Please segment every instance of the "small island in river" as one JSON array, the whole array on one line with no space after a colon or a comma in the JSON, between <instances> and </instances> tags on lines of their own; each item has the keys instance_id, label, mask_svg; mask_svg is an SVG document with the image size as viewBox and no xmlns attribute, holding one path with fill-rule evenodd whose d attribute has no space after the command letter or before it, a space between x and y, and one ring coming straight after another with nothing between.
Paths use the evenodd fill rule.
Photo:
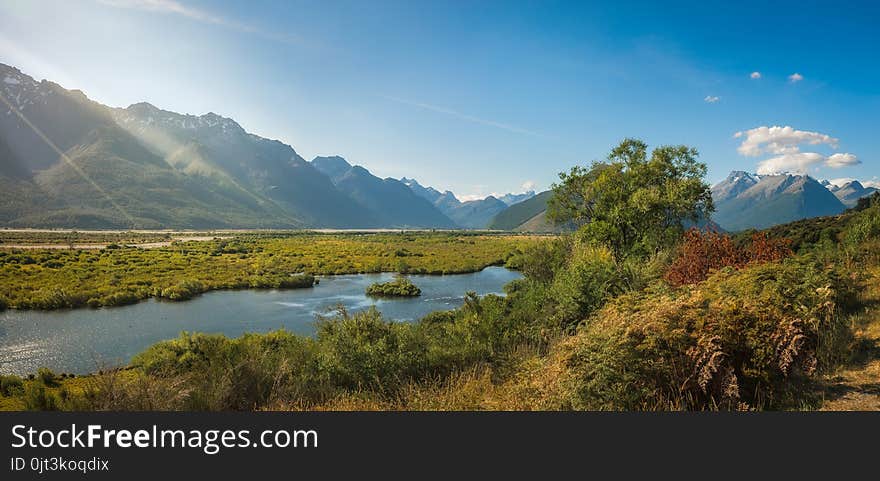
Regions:
<instances>
[{"instance_id":1,"label":"small island in river","mask_svg":"<svg viewBox=\"0 0 880 481\"><path fill-rule=\"evenodd\" d=\"M367 296L380 297L416 297L421 295L421 289L414 284L408 279L404 277L397 277L395 280L383 283L375 283L369 286L366 290Z\"/></svg>"}]
</instances>

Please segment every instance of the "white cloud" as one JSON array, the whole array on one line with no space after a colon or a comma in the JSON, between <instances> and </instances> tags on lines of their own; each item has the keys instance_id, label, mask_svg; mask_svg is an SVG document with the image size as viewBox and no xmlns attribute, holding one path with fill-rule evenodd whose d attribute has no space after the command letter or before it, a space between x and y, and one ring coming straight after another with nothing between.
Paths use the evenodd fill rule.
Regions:
<instances>
[{"instance_id":1,"label":"white cloud","mask_svg":"<svg viewBox=\"0 0 880 481\"><path fill-rule=\"evenodd\" d=\"M867 188L868 187L873 187L879 189L880 189L880 179L874 178L874 179L866 181L861 181L862 185Z\"/></svg>"},{"instance_id":2,"label":"white cloud","mask_svg":"<svg viewBox=\"0 0 880 481\"><path fill-rule=\"evenodd\" d=\"M848 153L836 153L826 158L825 165L831 168L838 168L856 165L860 163L858 159L855 155Z\"/></svg>"},{"instance_id":3,"label":"white cloud","mask_svg":"<svg viewBox=\"0 0 880 481\"><path fill-rule=\"evenodd\" d=\"M805 173L811 168L825 167L834 169L856 165L861 163L855 155L850 153L835 153L829 156L816 152L801 152L801 145L809 145L816 146L825 145L837 149L840 140L819 132L797 130L789 126L762 126L745 131L741 131L734 134L734 138L743 139L737 150L742 156L755 157L767 154L774 156L758 162L757 173L766 175L783 172L796 172Z\"/></svg>"},{"instance_id":4,"label":"white cloud","mask_svg":"<svg viewBox=\"0 0 880 481\"><path fill-rule=\"evenodd\" d=\"M794 152L784 154L761 161L758 165L757 173L764 175L786 172L792 172L805 173L812 167L818 167L822 166L834 169L857 165L861 163L854 154L846 153L838 153L827 156L814 152Z\"/></svg>"},{"instance_id":5,"label":"white cloud","mask_svg":"<svg viewBox=\"0 0 880 481\"><path fill-rule=\"evenodd\" d=\"M790 75L789 74L788 78L791 83L795 83L801 81L804 77L799 73L794 73Z\"/></svg>"},{"instance_id":6,"label":"white cloud","mask_svg":"<svg viewBox=\"0 0 880 481\"><path fill-rule=\"evenodd\" d=\"M803 173L807 172L809 168L825 161L826 157L822 154L810 152L798 153L785 154L767 159L758 163L757 173L763 175L767 175L785 172L798 172Z\"/></svg>"},{"instance_id":7,"label":"white cloud","mask_svg":"<svg viewBox=\"0 0 880 481\"><path fill-rule=\"evenodd\" d=\"M535 182L531 180L526 180L521 186L524 192L525 191L530 191L535 189L536 187L536 182Z\"/></svg>"},{"instance_id":8,"label":"white cloud","mask_svg":"<svg viewBox=\"0 0 880 481\"><path fill-rule=\"evenodd\" d=\"M762 76L761 72L755 71L750 74L750 78L753 79L760 79Z\"/></svg>"},{"instance_id":9,"label":"white cloud","mask_svg":"<svg viewBox=\"0 0 880 481\"><path fill-rule=\"evenodd\" d=\"M715 103L719 101L720 99L720 97L716 96L709 96L707 95L704 99L705 102L710 103Z\"/></svg>"},{"instance_id":10,"label":"white cloud","mask_svg":"<svg viewBox=\"0 0 880 481\"><path fill-rule=\"evenodd\" d=\"M826 144L836 149L839 139L818 132L814 132L797 130L789 126L774 126L770 127L763 126L738 132L733 137L745 139L737 149L740 154L753 157L759 156L766 153L779 155L796 153L800 151L798 145L803 144L815 145Z\"/></svg>"}]
</instances>

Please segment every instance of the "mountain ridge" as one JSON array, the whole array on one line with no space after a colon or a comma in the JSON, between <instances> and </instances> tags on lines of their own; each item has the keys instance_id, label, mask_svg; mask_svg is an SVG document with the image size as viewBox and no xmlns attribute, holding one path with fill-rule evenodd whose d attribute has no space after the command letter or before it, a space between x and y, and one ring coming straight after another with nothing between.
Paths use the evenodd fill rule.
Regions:
<instances>
[{"instance_id":1,"label":"mountain ridge","mask_svg":"<svg viewBox=\"0 0 880 481\"><path fill-rule=\"evenodd\" d=\"M496 215L518 201L525 200L534 196L534 192L530 191L520 194L506 194L500 197L489 195L484 198L466 201L462 201L456 197L454 193L449 190L442 192L430 186L426 187L421 185L416 179L403 177L399 180L406 185L418 195L430 202L460 227L474 229L485 229ZM502 198L506 198L508 202L503 201Z\"/></svg>"},{"instance_id":2,"label":"mountain ridge","mask_svg":"<svg viewBox=\"0 0 880 481\"><path fill-rule=\"evenodd\" d=\"M407 185L395 179L389 178L383 179L373 175L370 171L360 165L352 165L339 156L315 157L310 163L314 168L328 176L336 187L357 203L371 211L378 213L379 222L395 227L420 228L430 227L435 228L455 228L456 224L432 204L412 191Z\"/></svg>"},{"instance_id":3,"label":"mountain ridge","mask_svg":"<svg viewBox=\"0 0 880 481\"><path fill-rule=\"evenodd\" d=\"M180 114L142 101L123 108L101 105L77 90L68 90L49 80L37 81L14 67L0 63L0 94L10 103L0 117L0 184L9 195L0 200L0 225L32 227L153 228L299 228L454 227L454 223L427 202L418 213L398 218L393 210L374 200L354 198L285 143L248 133L237 121L212 112L200 115ZM379 181L403 196L403 206L419 204L421 200L391 178ZM366 179L369 172L354 171Z\"/></svg>"},{"instance_id":4,"label":"mountain ridge","mask_svg":"<svg viewBox=\"0 0 880 481\"><path fill-rule=\"evenodd\" d=\"M869 196L880 190L874 187L865 187L862 183L857 180L852 180L838 186L824 180L822 184L839 199L842 203L848 207L853 207L857 204L859 199L865 197Z\"/></svg>"},{"instance_id":5,"label":"mountain ridge","mask_svg":"<svg viewBox=\"0 0 880 481\"><path fill-rule=\"evenodd\" d=\"M711 218L725 230L736 231L752 228L760 229L805 218L839 214L847 208L837 197L818 181L808 175L798 174L779 174L758 176L735 170L726 179L711 187L716 209Z\"/></svg>"}]
</instances>

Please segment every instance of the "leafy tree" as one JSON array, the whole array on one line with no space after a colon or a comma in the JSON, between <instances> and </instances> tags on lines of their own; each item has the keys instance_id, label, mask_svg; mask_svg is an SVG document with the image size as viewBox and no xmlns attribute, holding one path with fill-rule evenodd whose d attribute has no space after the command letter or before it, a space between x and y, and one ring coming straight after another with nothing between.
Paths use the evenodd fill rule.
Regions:
<instances>
[{"instance_id":1,"label":"leafy tree","mask_svg":"<svg viewBox=\"0 0 880 481\"><path fill-rule=\"evenodd\" d=\"M707 218L713 207L709 186L702 180L706 173L706 164L697 161L698 151L686 146L662 146L654 149L648 158L646 143L636 139L626 139L612 150L606 162L595 162L588 168L576 166L569 172L560 174L560 182L553 186L554 194L548 202L548 216L556 223L573 222L581 226L581 232L587 239L604 245L611 249L617 260L629 254L647 254L673 244L680 238L686 222L695 223Z\"/></svg>"}]
</instances>

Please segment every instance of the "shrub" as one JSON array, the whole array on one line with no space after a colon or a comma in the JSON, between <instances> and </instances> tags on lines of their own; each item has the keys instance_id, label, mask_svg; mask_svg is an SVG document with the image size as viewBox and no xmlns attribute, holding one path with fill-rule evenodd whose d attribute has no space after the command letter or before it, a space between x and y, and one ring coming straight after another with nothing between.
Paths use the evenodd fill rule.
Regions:
<instances>
[{"instance_id":1,"label":"shrub","mask_svg":"<svg viewBox=\"0 0 880 481\"><path fill-rule=\"evenodd\" d=\"M525 277L539 282L548 283L552 281L556 273L564 266L572 248L570 235L564 237L527 246L522 253L516 254L507 260L508 267L516 268L522 271Z\"/></svg>"},{"instance_id":2,"label":"shrub","mask_svg":"<svg viewBox=\"0 0 880 481\"><path fill-rule=\"evenodd\" d=\"M815 373L832 369L845 355L850 340L848 326L841 312L852 306L853 287L847 279L812 262L788 261L755 265L739 271L722 269L697 287L667 292L645 292L623 296L607 306L576 336L559 348L568 370L561 381L565 406L582 409L754 409L798 406L797 394Z\"/></svg>"},{"instance_id":3,"label":"shrub","mask_svg":"<svg viewBox=\"0 0 880 481\"><path fill-rule=\"evenodd\" d=\"M427 324L441 323L445 323L454 322L456 318L456 311L436 311L429 313L422 318L420 322Z\"/></svg>"},{"instance_id":4,"label":"shrub","mask_svg":"<svg viewBox=\"0 0 880 481\"><path fill-rule=\"evenodd\" d=\"M741 250L734 245L730 237L713 231L704 232L694 228L686 232L678 249L677 255L667 271L665 278L674 285L693 284L706 279L711 271L728 266L738 267L745 264L745 259Z\"/></svg>"},{"instance_id":5,"label":"shrub","mask_svg":"<svg viewBox=\"0 0 880 481\"><path fill-rule=\"evenodd\" d=\"M364 390L380 396L392 396L410 383L435 379L482 362L490 362L524 339L522 317L510 316L506 298L491 295L483 298L472 296L464 308L432 315L418 323L387 322L376 309L350 314L341 308L334 316L319 319L315 339L280 331L264 334L247 334L237 339L214 335L184 333L176 339L156 344L134 358L132 364L146 379L126 384L115 381L91 394L95 406L126 410L125 402L133 406L170 406L157 399L159 393L177 389L173 409L252 409L280 405L309 407L345 392Z\"/></svg>"},{"instance_id":6,"label":"shrub","mask_svg":"<svg viewBox=\"0 0 880 481\"><path fill-rule=\"evenodd\" d=\"M627 284L618 269L611 251L605 248L598 248L580 245L574 248L567 264L555 275L549 296L554 305L553 316L559 326L566 328L574 325L588 316L603 305L605 301L626 290Z\"/></svg>"},{"instance_id":7,"label":"shrub","mask_svg":"<svg viewBox=\"0 0 880 481\"><path fill-rule=\"evenodd\" d=\"M193 334L183 333L176 339L156 344L134 358L131 363L152 378L165 380L165 385L156 388L164 390L174 386L186 395L180 396L178 408L193 410L253 409L267 405L280 398L304 400L317 400L327 391L322 385L323 380L315 373L316 359L314 341L282 330L265 334L247 334L237 339L230 339L220 335ZM151 396L149 402L157 402Z\"/></svg>"},{"instance_id":8,"label":"shrub","mask_svg":"<svg viewBox=\"0 0 880 481\"><path fill-rule=\"evenodd\" d=\"M765 232L753 232L749 244L745 247L737 246L730 236L713 231L702 231L693 227L685 233L676 254L665 275L665 279L675 286L698 283L708 278L711 272L726 267L741 268L750 263L771 262L780 260L791 255L790 240L769 237Z\"/></svg>"},{"instance_id":9,"label":"shrub","mask_svg":"<svg viewBox=\"0 0 880 481\"><path fill-rule=\"evenodd\" d=\"M366 290L367 296L384 297L415 297L421 295L421 290L408 279L399 275L395 280L384 283L375 283L369 286Z\"/></svg>"},{"instance_id":10,"label":"shrub","mask_svg":"<svg viewBox=\"0 0 880 481\"><path fill-rule=\"evenodd\" d=\"M226 336L184 332L176 339L160 342L151 346L146 350L133 358L131 364L141 368L148 374L158 374L167 375L180 374L203 369L215 359L223 358L228 350L231 341Z\"/></svg>"},{"instance_id":11,"label":"shrub","mask_svg":"<svg viewBox=\"0 0 880 481\"><path fill-rule=\"evenodd\" d=\"M410 324L385 321L376 309L372 308L367 311L351 315L342 311L337 319L319 321L317 334L319 371L330 379L333 385L346 388L370 387L380 391L392 389L405 380L423 372L426 365L426 350L425 339L417 334Z\"/></svg>"},{"instance_id":12,"label":"shrub","mask_svg":"<svg viewBox=\"0 0 880 481\"><path fill-rule=\"evenodd\" d=\"M54 411L60 409L60 402L57 396L46 388L46 386L42 384L31 383L26 386L24 391L23 398L26 410L41 411Z\"/></svg>"},{"instance_id":13,"label":"shrub","mask_svg":"<svg viewBox=\"0 0 880 481\"><path fill-rule=\"evenodd\" d=\"M7 396L11 396L17 393L23 389L23 382L21 378L17 376L13 375L0 375L0 394Z\"/></svg>"},{"instance_id":14,"label":"shrub","mask_svg":"<svg viewBox=\"0 0 880 481\"><path fill-rule=\"evenodd\" d=\"M866 241L880 237L880 209L875 208L860 211L847 228L844 239L846 244L850 246L856 246Z\"/></svg>"},{"instance_id":15,"label":"shrub","mask_svg":"<svg viewBox=\"0 0 880 481\"><path fill-rule=\"evenodd\" d=\"M44 385L50 387L54 387L58 386L57 377L54 372L47 368L39 368L37 374L37 379Z\"/></svg>"},{"instance_id":16,"label":"shrub","mask_svg":"<svg viewBox=\"0 0 880 481\"><path fill-rule=\"evenodd\" d=\"M316 278L314 276L306 274L298 274L284 277L283 276L279 283L278 288L302 288L311 287L317 284Z\"/></svg>"},{"instance_id":17,"label":"shrub","mask_svg":"<svg viewBox=\"0 0 880 481\"><path fill-rule=\"evenodd\" d=\"M137 303L140 299L136 294L130 291L122 291L110 294L98 300L97 304L104 306L119 306ZM91 307L95 307L94 299L88 299L87 304Z\"/></svg>"},{"instance_id":18,"label":"shrub","mask_svg":"<svg viewBox=\"0 0 880 481\"><path fill-rule=\"evenodd\" d=\"M201 293L204 292L205 288L201 282L194 280L186 280L179 284L163 289L158 293L159 297L174 301L188 300Z\"/></svg>"},{"instance_id":19,"label":"shrub","mask_svg":"<svg viewBox=\"0 0 880 481\"><path fill-rule=\"evenodd\" d=\"M745 252L746 263L776 262L792 255L791 242L788 238L777 238L771 237L764 231L753 234L751 241Z\"/></svg>"}]
</instances>

